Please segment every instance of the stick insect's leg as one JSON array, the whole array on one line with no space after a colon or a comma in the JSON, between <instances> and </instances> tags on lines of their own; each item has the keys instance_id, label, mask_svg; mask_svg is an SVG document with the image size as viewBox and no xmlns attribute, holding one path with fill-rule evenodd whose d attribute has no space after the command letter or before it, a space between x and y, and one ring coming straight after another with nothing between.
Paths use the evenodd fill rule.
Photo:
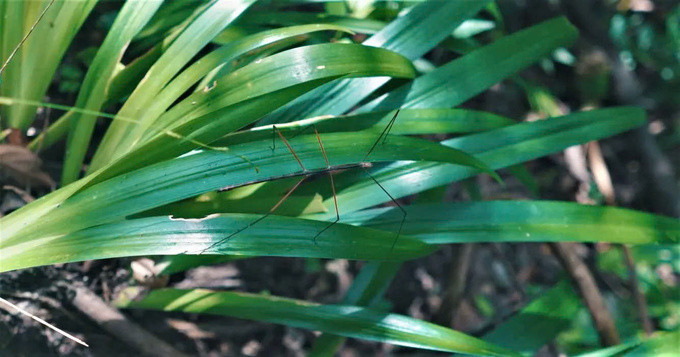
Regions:
<instances>
[{"instance_id":1,"label":"stick insect's leg","mask_svg":"<svg viewBox=\"0 0 680 357\"><path fill-rule=\"evenodd\" d=\"M303 171L306 171L306 169L302 163L294 149L291 146L288 141L278 128L277 129L274 125L273 128L282 140L288 149L294 157Z\"/></svg>"},{"instance_id":2,"label":"stick insect's leg","mask_svg":"<svg viewBox=\"0 0 680 357\"><path fill-rule=\"evenodd\" d=\"M339 221L340 219L338 206L336 193L332 171L328 171L334 202L334 204L336 215L336 219L320 231L313 237L313 241L316 246L317 244L317 239L321 234ZM320 147L323 157L328 168L330 168L330 165L327 154L324 147L317 129L315 125L312 125Z\"/></svg>"},{"instance_id":3,"label":"stick insect's leg","mask_svg":"<svg viewBox=\"0 0 680 357\"><path fill-rule=\"evenodd\" d=\"M334 202L334 205L336 213L336 219L316 234L313 238L314 244L317 244L317 239L321 234L339 221L340 219L336 193L332 171L328 171ZM315 134L317 138L323 157L328 168L330 168L330 164L324 147L316 127L313 124Z\"/></svg>"},{"instance_id":4,"label":"stick insect's leg","mask_svg":"<svg viewBox=\"0 0 680 357\"><path fill-rule=\"evenodd\" d=\"M390 121L383 130L377 139L372 146L365 155L364 162L373 151L381 140L382 138L382 143L384 144L386 139L394 124L400 111L400 109L398 109L395 113Z\"/></svg>"},{"instance_id":5,"label":"stick insect's leg","mask_svg":"<svg viewBox=\"0 0 680 357\"><path fill-rule=\"evenodd\" d=\"M216 246L220 245L231 238L235 235L242 232L263 220L274 213L287 198L297 189L308 176L303 176L295 185L291 187L283 197L264 215L254 220L247 225L230 234L230 235L215 243L206 248L198 254L202 254Z\"/></svg>"},{"instance_id":6,"label":"stick insect's leg","mask_svg":"<svg viewBox=\"0 0 680 357\"><path fill-rule=\"evenodd\" d=\"M283 134L278 127L277 128L274 124L272 127L272 145L270 148L274 151L276 146L275 145L275 140L277 132L281 137ZM300 130L299 130L288 139L292 139L302 134L308 130L313 127L316 127L313 125L309 125Z\"/></svg>"},{"instance_id":7,"label":"stick insect's leg","mask_svg":"<svg viewBox=\"0 0 680 357\"><path fill-rule=\"evenodd\" d=\"M273 213L299 186L308 176L305 176L296 183L275 205L271 208L269 212L248 224L248 225L236 231L225 238L203 250L200 254L204 253L206 251L213 248L217 245L221 244L229 239L235 235L256 224L264 219ZM283 134L274 125L273 127L274 132L278 134L291 153L292 154L303 171L307 171L306 170L294 149L291 146Z\"/></svg>"},{"instance_id":8,"label":"stick insect's leg","mask_svg":"<svg viewBox=\"0 0 680 357\"><path fill-rule=\"evenodd\" d=\"M401 233L404 224L407 217L407 213L405 209L399 203L382 185L375 177L371 175L367 169L362 167L364 171L380 188L396 205L402 212L402 218L399 229L392 244L391 251L393 250L396 243Z\"/></svg>"},{"instance_id":9,"label":"stick insect's leg","mask_svg":"<svg viewBox=\"0 0 680 357\"><path fill-rule=\"evenodd\" d=\"M382 143L383 145L387 139L388 136L393 127L393 126L396 121L397 117L399 114L401 109L398 109L393 116L387 126L384 131L385 132L385 136L384 134Z\"/></svg>"},{"instance_id":10,"label":"stick insect's leg","mask_svg":"<svg viewBox=\"0 0 680 357\"><path fill-rule=\"evenodd\" d=\"M340 219L336 193L335 189L334 180L332 172L328 171L329 176L332 190L336 215L336 217L334 221L333 221L316 234L313 238L314 245L318 245L317 240L318 237L324 232L339 221Z\"/></svg>"}]
</instances>

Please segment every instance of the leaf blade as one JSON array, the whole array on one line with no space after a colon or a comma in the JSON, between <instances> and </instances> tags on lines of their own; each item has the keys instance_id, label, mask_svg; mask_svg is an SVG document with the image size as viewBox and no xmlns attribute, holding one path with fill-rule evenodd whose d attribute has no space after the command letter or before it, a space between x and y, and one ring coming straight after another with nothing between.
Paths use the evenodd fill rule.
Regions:
<instances>
[{"instance_id":1,"label":"leaf blade","mask_svg":"<svg viewBox=\"0 0 680 357\"><path fill-rule=\"evenodd\" d=\"M153 291L141 301L134 301L124 298L118 301L119 306L129 308L142 308L222 315L280 324L338 334L351 337L381 341L411 347L443 351L496 356L516 356L516 353L490 344L456 331L401 315L384 313L356 306L330 305L322 305L304 301L272 296L230 292L217 292L206 290L189 290L165 289Z\"/></svg>"}]
</instances>

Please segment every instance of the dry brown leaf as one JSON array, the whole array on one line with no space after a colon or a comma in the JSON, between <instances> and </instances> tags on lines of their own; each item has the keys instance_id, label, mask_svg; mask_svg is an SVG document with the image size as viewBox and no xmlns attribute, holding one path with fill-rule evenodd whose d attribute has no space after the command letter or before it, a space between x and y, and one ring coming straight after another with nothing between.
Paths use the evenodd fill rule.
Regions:
<instances>
[{"instance_id":1,"label":"dry brown leaf","mask_svg":"<svg viewBox=\"0 0 680 357\"><path fill-rule=\"evenodd\" d=\"M0 174L3 176L9 176L19 184L30 186L53 188L55 184L51 177L39 169L42 163L38 156L26 148L22 146L6 144L0 144Z\"/></svg>"}]
</instances>

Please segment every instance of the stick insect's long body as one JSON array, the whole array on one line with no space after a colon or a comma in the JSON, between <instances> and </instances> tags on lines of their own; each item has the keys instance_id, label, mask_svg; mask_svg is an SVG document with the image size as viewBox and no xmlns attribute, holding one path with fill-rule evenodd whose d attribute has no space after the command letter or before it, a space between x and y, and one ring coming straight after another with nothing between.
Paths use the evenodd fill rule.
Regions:
<instances>
[{"instance_id":1,"label":"stick insect's long body","mask_svg":"<svg viewBox=\"0 0 680 357\"><path fill-rule=\"evenodd\" d=\"M345 164L341 164L319 169L303 170L287 174L269 177L265 179L254 180L233 185L226 186L219 189L219 192L228 191L237 188L260 183L273 181L290 178L305 176L310 176L327 173L334 173L350 169L362 168L367 169L373 167L372 162L359 162L361 163Z\"/></svg>"},{"instance_id":2,"label":"stick insect's long body","mask_svg":"<svg viewBox=\"0 0 680 357\"><path fill-rule=\"evenodd\" d=\"M403 218L399 230L396 235L392 247L393 249L400 234L406 219L406 211L382 185L369 173L368 168L372 168L372 163L367 161L368 157L382 139L383 143L396 119L399 111L398 109L389 123L366 154L365 158L362 162L349 164L343 164L331 166L325 149L316 127L312 124L323 157L326 164L326 168L307 170L295 151L283 134L273 125L273 145L272 150L275 150L275 140L278 135L298 164L302 170L293 173L281 175L260 180L254 180L249 182L231 186L224 187L219 191L224 191L247 185L269 181L295 177L302 177L297 183L290 188L287 192L266 214L234 232L228 236L213 244L199 253L199 255L210 249L221 244L237 234L256 224L275 212L278 207L309 177L316 174L327 173L329 178L333 196L335 211L336 215L335 219L313 237L313 241L316 245L316 238L340 220L337 198L333 175L334 172L348 169L361 168L390 198L403 213Z\"/></svg>"}]
</instances>

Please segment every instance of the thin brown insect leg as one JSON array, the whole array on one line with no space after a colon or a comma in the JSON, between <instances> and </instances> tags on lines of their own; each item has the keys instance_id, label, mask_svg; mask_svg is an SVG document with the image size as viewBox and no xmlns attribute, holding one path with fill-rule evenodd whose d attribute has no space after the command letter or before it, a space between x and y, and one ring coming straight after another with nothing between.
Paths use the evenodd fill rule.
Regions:
<instances>
[{"instance_id":1,"label":"thin brown insect leg","mask_svg":"<svg viewBox=\"0 0 680 357\"><path fill-rule=\"evenodd\" d=\"M313 237L313 243L318 246L317 239L321 234L332 226L340 220L336 193L335 188L333 175L331 170L329 170L328 173L331 185L332 193L333 193L334 205L336 213L336 219L320 231ZM323 157L328 168L330 168L330 164L328 158L325 148L321 140L317 129L315 125L312 125L320 147Z\"/></svg>"},{"instance_id":2,"label":"thin brown insect leg","mask_svg":"<svg viewBox=\"0 0 680 357\"><path fill-rule=\"evenodd\" d=\"M281 132L274 126L274 129L278 134L291 153L294 157L304 172L306 170L294 149L291 146L287 140Z\"/></svg>"},{"instance_id":3,"label":"thin brown insect leg","mask_svg":"<svg viewBox=\"0 0 680 357\"><path fill-rule=\"evenodd\" d=\"M383 139L383 144L384 142L383 136L384 137L386 138L394 123L400 111L400 109L398 109L390 121L369 150L368 151L365 156L364 161L370 155L377 146L379 142Z\"/></svg>"},{"instance_id":4,"label":"thin brown insect leg","mask_svg":"<svg viewBox=\"0 0 680 357\"><path fill-rule=\"evenodd\" d=\"M211 245L200 252L199 254L202 254L216 246L220 245L231 238L235 235L251 227L269 216L274 213L287 198L297 189L308 176L304 176L293 186L289 189L285 195L270 209L268 213L254 220L247 225L230 234L230 235Z\"/></svg>"},{"instance_id":5,"label":"thin brown insect leg","mask_svg":"<svg viewBox=\"0 0 680 357\"><path fill-rule=\"evenodd\" d=\"M319 144L323 157L327 166L327 168L330 168L330 166L328 158L324 147L319 134L317 130L316 126L313 125L315 134Z\"/></svg>"},{"instance_id":6,"label":"thin brown insect leg","mask_svg":"<svg viewBox=\"0 0 680 357\"><path fill-rule=\"evenodd\" d=\"M399 203L382 185L378 180L369 173L367 169L362 167L364 171L381 189L396 205L402 212L403 215L402 218L399 229L392 244L391 251L393 250L396 243L400 235L407 216L407 212Z\"/></svg>"},{"instance_id":7,"label":"thin brown insect leg","mask_svg":"<svg viewBox=\"0 0 680 357\"><path fill-rule=\"evenodd\" d=\"M313 237L313 241L315 245L318 245L317 240L318 237L325 231L335 224L340 220L337 198L332 171L327 172L329 175L332 191L336 215L336 219L320 231Z\"/></svg>"}]
</instances>

